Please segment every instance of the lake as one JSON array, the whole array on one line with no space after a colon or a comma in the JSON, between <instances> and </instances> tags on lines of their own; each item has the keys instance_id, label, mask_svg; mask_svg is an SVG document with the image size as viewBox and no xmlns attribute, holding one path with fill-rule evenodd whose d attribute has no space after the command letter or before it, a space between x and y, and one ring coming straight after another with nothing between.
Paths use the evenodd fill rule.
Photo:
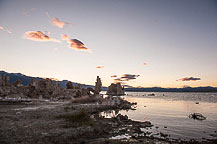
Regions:
<instances>
[{"instance_id":1,"label":"lake","mask_svg":"<svg viewBox=\"0 0 217 144\"><path fill-rule=\"evenodd\" d=\"M195 139L199 141L206 139L217 139L217 93L187 93L165 92L152 92L154 93L146 92L127 92L125 97L123 98L130 102L137 102L136 110L123 111L119 111L120 114L127 115L131 119L139 121L149 121L155 126L150 129L143 129L143 131L147 131L151 132L150 135L157 137L157 133L161 132L169 135L173 139L179 139L186 140ZM200 120L196 120L189 118L189 115L193 113L200 113L206 117L206 119L202 121ZM107 117L111 117L116 115L119 113L111 112L102 114ZM150 96L150 94L154 94L154 96Z\"/></svg>"}]
</instances>

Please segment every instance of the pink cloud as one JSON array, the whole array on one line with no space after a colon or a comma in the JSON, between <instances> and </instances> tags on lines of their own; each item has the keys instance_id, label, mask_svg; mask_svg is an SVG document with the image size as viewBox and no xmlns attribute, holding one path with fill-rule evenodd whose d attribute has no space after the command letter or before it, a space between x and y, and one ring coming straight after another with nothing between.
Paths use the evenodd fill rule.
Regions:
<instances>
[{"instance_id":1,"label":"pink cloud","mask_svg":"<svg viewBox=\"0 0 217 144\"><path fill-rule=\"evenodd\" d=\"M60 27L58 28L63 28L66 23L61 21L57 18L53 18L52 17L51 22L54 26Z\"/></svg>"},{"instance_id":2,"label":"pink cloud","mask_svg":"<svg viewBox=\"0 0 217 144\"><path fill-rule=\"evenodd\" d=\"M79 50L87 51L89 49L87 48L86 48L82 42L76 39L70 39L69 41L68 39L69 47L74 49Z\"/></svg>"},{"instance_id":3,"label":"pink cloud","mask_svg":"<svg viewBox=\"0 0 217 144\"><path fill-rule=\"evenodd\" d=\"M71 23L64 22L55 17L51 17L48 13L47 11L46 14L51 20L51 24L59 28L63 28L66 24L70 24Z\"/></svg>"},{"instance_id":4,"label":"pink cloud","mask_svg":"<svg viewBox=\"0 0 217 144\"><path fill-rule=\"evenodd\" d=\"M56 39L50 37L46 35L40 31L29 31L24 34L24 38L27 39L35 41L41 41L42 42L47 41L58 42L59 44L60 41Z\"/></svg>"},{"instance_id":5,"label":"pink cloud","mask_svg":"<svg viewBox=\"0 0 217 144\"><path fill-rule=\"evenodd\" d=\"M100 69L105 67L103 66L97 66L96 68Z\"/></svg>"}]
</instances>

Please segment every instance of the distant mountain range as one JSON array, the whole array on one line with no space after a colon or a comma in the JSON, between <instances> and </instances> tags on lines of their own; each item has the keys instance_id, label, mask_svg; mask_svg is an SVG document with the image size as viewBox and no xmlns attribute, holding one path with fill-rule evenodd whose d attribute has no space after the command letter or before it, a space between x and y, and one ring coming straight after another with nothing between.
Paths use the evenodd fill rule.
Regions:
<instances>
[{"instance_id":1,"label":"distant mountain range","mask_svg":"<svg viewBox=\"0 0 217 144\"><path fill-rule=\"evenodd\" d=\"M217 87L212 87L209 86L205 87L193 87L175 88L163 88L159 87L143 88L125 88L125 91L134 92L217 92ZM18 80L21 80L23 85L28 85L33 77L39 81L44 78L39 77L35 77L27 76L23 74L19 73L9 73L4 71L0 71L0 74L3 76L8 75L6 76L10 76L10 78L9 82L12 83ZM55 85L56 81L60 82L59 83L60 87L66 87L68 80L64 80L60 81L53 79L52 80ZM89 87L94 88L94 86L92 85L81 84L83 88L85 88ZM107 90L107 87L102 87L102 90L105 91ZM75 84L75 86L79 83L72 82L74 86Z\"/></svg>"},{"instance_id":2,"label":"distant mountain range","mask_svg":"<svg viewBox=\"0 0 217 144\"><path fill-rule=\"evenodd\" d=\"M13 83L18 80L21 80L22 84L26 86L27 85L28 85L33 78L37 79L39 82L41 79L45 79L40 77L35 77L27 76L23 74L19 73L9 73L4 71L0 71L0 75L1 73L2 77L5 76L5 75L10 77L10 78L9 82L12 83ZM51 79L54 85L57 82L59 82L59 86L62 87L66 87L67 82L69 81L67 80L65 80L59 81L52 78ZM85 88L89 87L94 88L95 86L83 84L81 84L83 88ZM107 90L107 87L102 87L102 90L105 90L103 91ZM74 86L78 85L78 83L72 82Z\"/></svg>"}]
</instances>

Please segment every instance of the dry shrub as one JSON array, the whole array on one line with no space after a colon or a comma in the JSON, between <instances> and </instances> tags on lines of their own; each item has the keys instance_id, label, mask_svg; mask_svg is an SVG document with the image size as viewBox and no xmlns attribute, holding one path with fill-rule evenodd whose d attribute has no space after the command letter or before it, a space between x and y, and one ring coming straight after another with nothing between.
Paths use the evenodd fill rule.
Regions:
<instances>
[{"instance_id":1,"label":"dry shrub","mask_svg":"<svg viewBox=\"0 0 217 144\"><path fill-rule=\"evenodd\" d=\"M82 110L73 114L68 114L60 115L56 118L64 119L70 123L68 123L69 125L67 126L71 127L74 126L78 126L87 125L94 126L94 122L90 117L88 113L84 110Z\"/></svg>"}]
</instances>

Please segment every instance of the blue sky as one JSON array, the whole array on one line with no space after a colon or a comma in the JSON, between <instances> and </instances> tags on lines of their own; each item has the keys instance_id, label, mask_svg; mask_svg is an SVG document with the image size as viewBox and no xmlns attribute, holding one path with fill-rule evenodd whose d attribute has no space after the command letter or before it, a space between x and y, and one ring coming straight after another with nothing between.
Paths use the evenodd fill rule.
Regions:
<instances>
[{"instance_id":1,"label":"blue sky","mask_svg":"<svg viewBox=\"0 0 217 144\"><path fill-rule=\"evenodd\" d=\"M125 74L140 75L135 79L127 81L126 84L134 86L150 87L154 86L169 87L198 86L217 86L217 1L211 0L131 0L60 0L0 0L0 26L4 28L0 33L0 69L10 72L20 72L27 75L56 78L61 80L66 79L76 82L88 84L94 84L97 74L103 79L103 85L107 86L114 81L111 75L117 75L118 78ZM52 38L61 41L61 43L50 41L36 41L24 38L25 33L31 31L40 31ZM76 39L82 42L89 51L81 51L69 47L67 42L61 39L61 34L66 34L71 39ZM61 21L69 23L60 28L51 24L51 19L55 17ZM187 77L201 78L200 80L192 81L175 81ZM97 70L96 66L103 66L105 67ZM13 33L7 33L9 29Z\"/></svg>"}]
</instances>

